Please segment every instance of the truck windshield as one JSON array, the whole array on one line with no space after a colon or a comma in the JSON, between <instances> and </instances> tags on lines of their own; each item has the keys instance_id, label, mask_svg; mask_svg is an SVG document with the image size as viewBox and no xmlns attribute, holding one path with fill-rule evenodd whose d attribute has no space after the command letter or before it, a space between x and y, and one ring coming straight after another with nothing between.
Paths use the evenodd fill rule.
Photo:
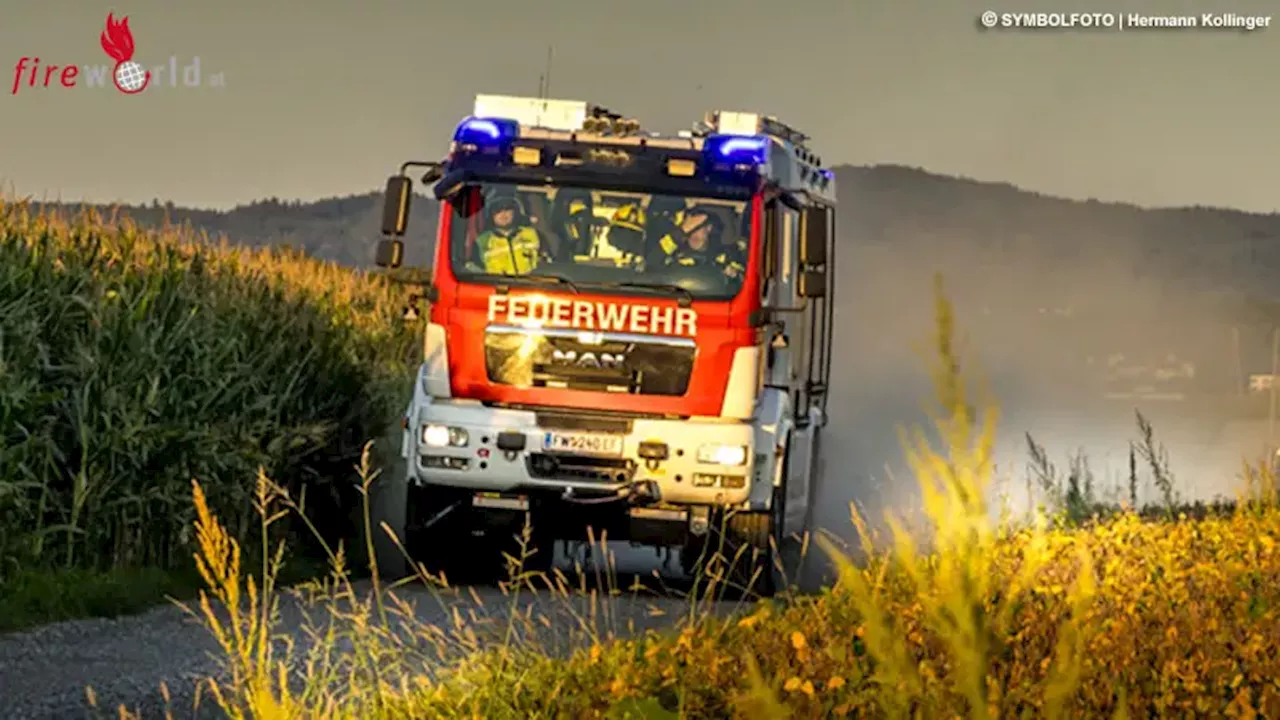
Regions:
<instances>
[{"instance_id":1,"label":"truck windshield","mask_svg":"<svg viewBox=\"0 0 1280 720\"><path fill-rule=\"evenodd\" d=\"M747 202L678 195L499 183L479 183L465 187L451 199L450 259L455 275L462 281L496 283L513 276L544 277L587 292L604 287L624 291L687 295L700 299L732 299L741 289L748 256L751 219Z\"/></svg>"}]
</instances>

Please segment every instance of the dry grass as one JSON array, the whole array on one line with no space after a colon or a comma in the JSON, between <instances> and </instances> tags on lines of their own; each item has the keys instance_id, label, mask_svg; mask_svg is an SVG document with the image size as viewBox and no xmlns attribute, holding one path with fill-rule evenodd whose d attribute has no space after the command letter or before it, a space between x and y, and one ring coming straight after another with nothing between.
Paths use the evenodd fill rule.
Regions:
<instances>
[{"instance_id":1,"label":"dry grass","mask_svg":"<svg viewBox=\"0 0 1280 720\"><path fill-rule=\"evenodd\" d=\"M210 593L201 599L200 612L223 646L229 674L209 686L228 713L237 718L506 718L1115 717L1204 715L1280 718L1280 521L1274 476L1268 465L1250 474L1251 482L1232 513L1200 520L1141 521L1131 510L1103 521L1085 521L1078 527L1050 527L1047 517L1019 526L991 522L989 512L994 410L976 415L954 351L950 306L939 291L937 310L935 438L918 431L903 437L925 500L929 531L924 539L893 523L887 551L864 533L867 558L857 566L823 543L839 564L839 583L820 595L761 603L731 618L716 618L699 605L671 632L615 639L598 635L566 582L558 590L571 619L559 630L562 636L578 623L580 647L567 658L541 653L535 629L551 620L512 613L495 629L457 612L450 627L415 625L412 611L392 592L366 599L352 592L341 553L334 553L332 583L315 589L326 614L313 628L314 644L304 651L271 642L273 561L264 554L265 585L243 580L239 549L212 512L198 483L194 488L200 558ZM265 529L292 501L260 473L256 503ZM510 598L539 584L539 578L517 577ZM365 458L365 488L376 479Z\"/></svg>"}]
</instances>

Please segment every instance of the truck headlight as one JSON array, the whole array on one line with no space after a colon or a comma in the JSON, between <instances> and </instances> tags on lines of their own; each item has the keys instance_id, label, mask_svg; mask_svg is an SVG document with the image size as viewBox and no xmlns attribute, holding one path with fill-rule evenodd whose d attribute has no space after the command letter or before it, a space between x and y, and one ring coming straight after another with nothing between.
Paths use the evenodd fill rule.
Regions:
<instances>
[{"instance_id":1,"label":"truck headlight","mask_svg":"<svg viewBox=\"0 0 1280 720\"><path fill-rule=\"evenodd\" d=\"M470 440L467 431L462 428L433 424L423 425L422 434L422 440L428 447L441 448L449 446L458 447L465 447Z\"/></svg>"},{"instance_id":2,"label":"truck headlight","mask_svg":"<svg viewBox=\"0 0 1280 720\"><path fill-rule=\"evenodd\" d=\"M736 466L745 465L748 457L747 447L738 445L729 445L712 444L699 447L697 454L698 463L713 464L729 466Z\"/></svg>"}]
</instances>

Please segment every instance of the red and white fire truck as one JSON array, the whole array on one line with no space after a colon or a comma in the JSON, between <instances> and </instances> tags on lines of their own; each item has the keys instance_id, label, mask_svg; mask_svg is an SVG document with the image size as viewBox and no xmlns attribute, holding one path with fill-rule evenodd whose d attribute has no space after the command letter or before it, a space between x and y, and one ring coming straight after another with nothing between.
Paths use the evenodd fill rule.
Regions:
<instances>
[{"instance_id":1,"label":"red and white fire truck","mask_svg":"<svg viewBox=\"0 0 1280 720\"><path fill-rule=\"evenodd\" d=\"M436 568L498 568L528 520L536 552L525 565L547 568L556 541L600 537L680 550L685 572L694 573L714 552L740 561L734 576L769 594L779 581L772 548L792 547L809 525L831 365L835 181L799 132L772 117L746 112L711 111L691 130L664 136L644 131L639 123L585 102L481 94L471 115L459 124L443 162L408 162L389 180L377 264L391 269L401 265L412 185L407 169L419 166L440 205L431 281L419 298L429 302L422 362L402 425L407 497L386 516L416 559Z\"/></svg>"}]
</instances>

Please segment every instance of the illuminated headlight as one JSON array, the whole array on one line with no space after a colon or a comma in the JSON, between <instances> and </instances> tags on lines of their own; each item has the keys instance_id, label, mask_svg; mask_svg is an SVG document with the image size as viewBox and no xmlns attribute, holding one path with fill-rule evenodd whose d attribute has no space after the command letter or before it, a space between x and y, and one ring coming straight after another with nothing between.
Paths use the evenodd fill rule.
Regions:
<instances>
[{"instance_id":1,"label":"illuminated headlight","mask_svg":"<svg viewBox=\"0 0 1280 720\"><path fill-rule=\"evenodd\" d=\"M469 439L467 431L462 428L431 424L423 426L422 435L422 441L429 447L438 448L450 446L459 447L465 447L468 443Z\"/></svg>"},{"instance_id":2,"label":"illuminated headlight","mask_svg":"<svg viewBox=\"0 0 1280 720\"><path fill-rule=\"evenodd\" d=\"M732 466L745 465L748 456L746 447L734 445L703 445L698 449L697 458L699 463Z\"/></svg>"}]
</instances>

